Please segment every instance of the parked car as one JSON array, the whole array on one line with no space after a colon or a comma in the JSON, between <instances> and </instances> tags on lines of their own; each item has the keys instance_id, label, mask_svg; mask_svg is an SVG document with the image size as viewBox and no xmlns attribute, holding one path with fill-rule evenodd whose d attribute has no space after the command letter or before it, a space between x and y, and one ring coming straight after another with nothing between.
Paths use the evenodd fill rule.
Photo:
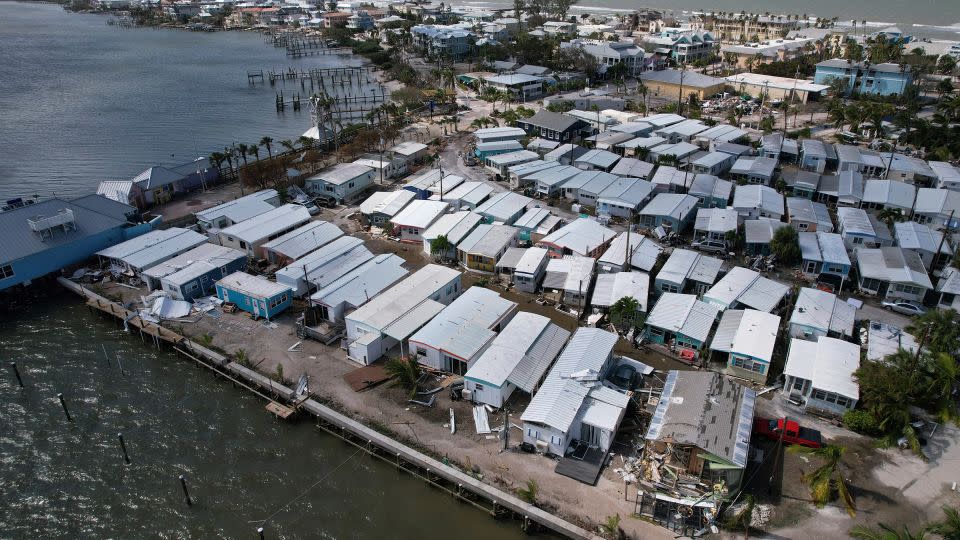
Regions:
<instances>
[{"instance_id":1,"label":"parked car","mask_svg":"<svg viewBox=\"0 0 960 540\"><path fill-rule=\"evenodd\" d=\"M303 201L298 201L294 204L298 204L304 207L308 211L309 215L314 216L319 214L320 210L313 202L309 200Z\"/></svg>"},{"instance_id":2,"label":"parked car","mask_svg":"<svg viewBox=\"0 0 960 540\"><path fill-rule=\"evenodd\" d=\"M692 242L691 246L695 249L707 252L726 252L727 246L725 242L716 240L701 240Z\"/></svg>"},{"instance_id":3,"label":"parked car","mask_svg":"<svg viewBox=\"0 0 960 540\"><path fill-rule=\"evenodd\" d=\"M907 315L914 316L926 314L926 308L914 303L906 301L883 301L881 305L885 309Z\"/></svg>"}]
</instances>

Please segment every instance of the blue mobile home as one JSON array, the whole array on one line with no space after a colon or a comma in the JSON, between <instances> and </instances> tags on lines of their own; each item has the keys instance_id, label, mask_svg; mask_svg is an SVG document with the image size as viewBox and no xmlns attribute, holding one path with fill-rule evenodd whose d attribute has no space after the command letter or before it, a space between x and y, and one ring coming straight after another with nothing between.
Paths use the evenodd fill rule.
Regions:
<instances>
[{"instance_id":1,"label":"blue mobile home","mask_svg":"<svg viewBox=\"0 0 960 540\"><path fill-rule=\"evenodd\" d=\"M817 64L814 79L815 84L829 84L836 79L844 81L845 94L856 92L862 94L872 94L885 96L902 94L912 83L913 75L909 69L901 69L900 65L893 63L884 63L874 64L848 61L840 58L836 58L823 61Z\"/></svg>"},{"instance_id":2,"label":"blue mobile home","mask_svg":"<svg viewBox=\"0 0 960 540\"><path fill-rule=\"evenodd\" d=\"M290 288L262 278L239 271L226 276L216 283L217 297L227 302L232 302L239 308L252 314L256 317L262 317L269 320L282 312L292 304L292 292Z\"/></svg>"},{"instance_id":3,"label":"blue mobile home","mask_svg":"<svg viewBox=\"0 0 960 540\"><path fill-rule=\"evenodd\" d=\"M84 261L100 250L151 231L152 223L135 224L130 221L137 211L132 207L99 195L92 195L71 200L53 199L17 207L0 212L0 277L0 291L19 285L29 285L31 281Z\"/></svg>"}]
</instances>

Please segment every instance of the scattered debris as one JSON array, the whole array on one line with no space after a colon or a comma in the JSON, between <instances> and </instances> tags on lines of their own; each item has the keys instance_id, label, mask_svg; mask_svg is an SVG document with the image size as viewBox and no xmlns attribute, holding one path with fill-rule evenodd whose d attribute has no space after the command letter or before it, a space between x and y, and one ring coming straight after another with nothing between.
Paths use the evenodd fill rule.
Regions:
<instances>
[{"instance_id":1,"label":"scattered debris","mask_svg":"<svg viewBox=\"0 0 960 540\"><path fill-rule=\"evenodd\" d=\"M481 404L473 407L473 415L477 434L487 434L491 433L487 411Z\"/></svg>"}]
</instances>

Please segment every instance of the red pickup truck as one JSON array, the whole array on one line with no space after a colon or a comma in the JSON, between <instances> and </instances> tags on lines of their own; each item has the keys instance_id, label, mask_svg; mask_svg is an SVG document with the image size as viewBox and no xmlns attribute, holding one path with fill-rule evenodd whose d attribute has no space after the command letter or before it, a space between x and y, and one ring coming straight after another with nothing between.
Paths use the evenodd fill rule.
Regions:
<instances>
[{"instance_id":1,"label":"red pickup truck","mask_svg":"<svg viewBox=\"0 0 960 540\"><path fill-rule=\"evenodd\" d=\"M798 423L787 418L771 419L757 417L754 421L753 432L772 440L781 440L785 443L791 445L798 445L813 448L820 448L822 444L821 434L818 430L801 427Z\"/></svg>"}]
</instances>

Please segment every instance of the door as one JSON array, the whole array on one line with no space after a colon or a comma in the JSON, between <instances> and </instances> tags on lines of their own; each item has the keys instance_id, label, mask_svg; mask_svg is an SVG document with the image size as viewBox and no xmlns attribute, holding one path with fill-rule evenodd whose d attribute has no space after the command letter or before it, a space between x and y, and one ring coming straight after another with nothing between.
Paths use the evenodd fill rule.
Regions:
<instances>
[{"instance_id":1,"label":"door","mask_svg":"<svg viewBox=\"0 0 960 540\"><path fill-rule=\"evenodd\" d=\"M254 316L258 317L260 316L260 312L259 303L258 301L254 301L252 304L253 312Z\"/></svg>"},{"instance_id":2,"label":"door","mask_svg":"<svg viewBox=\"0 0 960 540\"><path fill-rule=\"evenodd\" d=\"M808 274L811 274L816 273L816 268L817 264L816 261L807 261L805 264L804 272Z\"/></svg>"}]
</instances>

